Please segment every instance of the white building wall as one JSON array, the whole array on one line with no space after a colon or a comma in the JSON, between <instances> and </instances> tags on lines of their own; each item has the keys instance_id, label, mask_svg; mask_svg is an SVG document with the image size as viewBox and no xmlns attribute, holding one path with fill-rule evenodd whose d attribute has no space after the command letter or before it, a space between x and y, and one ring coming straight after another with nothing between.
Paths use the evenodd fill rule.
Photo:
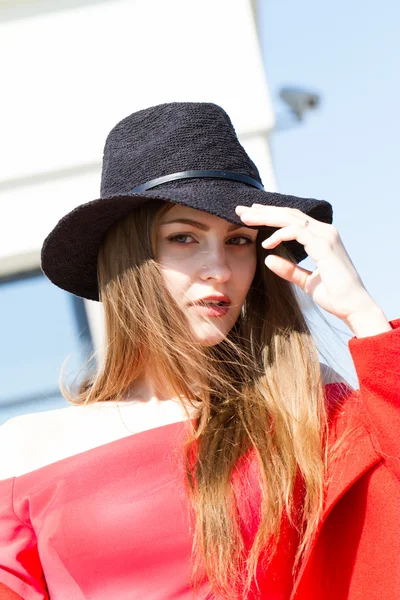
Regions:
<instances>
[{"instance_id":1,"label":"white building wall","mask_svg":"<svg viewBox=\"0 0 400 600\"><path fill-rule=\"evenodd\" d=\"M61 216L78 205L99 198L102 153L107 134L118 121L135 111L159 103L177 101L210 101L221 105L229 114L242 144L258 167L266 189L276 190L268 143L268 132L274 127L274 117L260 52L253 1L249 0L87 0L5 1L0 2L0 55L8 59L2 61L2 96L0 112L0 276L39 266L41 243ZM96 347L101 337L101 304L85 301Z\"/></svg>"}]
</instances>

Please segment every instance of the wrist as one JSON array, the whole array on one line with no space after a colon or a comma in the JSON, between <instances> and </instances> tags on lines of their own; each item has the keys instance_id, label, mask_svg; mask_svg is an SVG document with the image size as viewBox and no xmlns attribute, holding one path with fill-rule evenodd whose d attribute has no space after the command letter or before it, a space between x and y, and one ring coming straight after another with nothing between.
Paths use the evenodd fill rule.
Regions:
<instances>
[{"instance_id":1,"label":"wrist","mask_svg":"<svg viewBox=\"0 0 400 600\"><path fill-rule=\"evenodd\" d=\"M347 325L357 338L360 338L372 336L393 330L383 311L376 303L375 305L368 309L357 311L344 320L345 324Z\"/></svg>"}]
</instances>

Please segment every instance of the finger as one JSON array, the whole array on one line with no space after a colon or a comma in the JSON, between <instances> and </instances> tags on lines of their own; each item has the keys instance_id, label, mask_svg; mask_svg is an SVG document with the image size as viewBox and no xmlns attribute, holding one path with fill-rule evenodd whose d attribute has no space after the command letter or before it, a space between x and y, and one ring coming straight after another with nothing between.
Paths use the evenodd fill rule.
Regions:
<instances>
[{"instance_id":1,"label":"finger","mask_svg":"<svg viewBox=\"0 0 400 600\"><path fill-rule=\"evenodd\" d=\"M308 227L316 223L323 224L303 213L299 210L286 207L265 206L257 207L246 207L238 205L235 210L235 211L246 224L253 225L259 225L275 227L281 227L296 223L304 223L306 219L310 222Z\"/></svg>"},{"instance_id":2,"label":"finger","mask_svg":"<svg viewBox=\"0 0 400 600\"><path fill-rule=\"evenodd\" d=\"M276 247L280 243L284 241L296 240L300 243L304 245L308 241L310 241L310 231L308 231L308 227L305 228L304 225L293 225L286 227L282 228L275 232L261 243L262 247L271 249Z\"/></svg>"},{"instance_id":3,"label":"finger","mask_svg":"<svg viewBox=\"0 0 400 600\"><path fill-rule=\"evenodd\" d=\"M265 258L265 263L268 268L276 274L286 280L299 286L304 292L308 278L313 272L303 268L282 257L271 254Z\"/></svg>"}]
</instances>

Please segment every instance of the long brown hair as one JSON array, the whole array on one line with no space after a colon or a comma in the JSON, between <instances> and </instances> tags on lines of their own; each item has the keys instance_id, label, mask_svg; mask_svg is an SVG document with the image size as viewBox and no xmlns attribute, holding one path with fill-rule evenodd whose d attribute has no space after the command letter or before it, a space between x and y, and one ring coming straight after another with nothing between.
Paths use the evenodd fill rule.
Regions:
<instances>
[{"instance_id":1,"label":"long brown hair","mask_svg":"<svg viewBox=\"0 0 400 600\"><path fill-rule=\"evenodd\" d=\"M328 414L317 348L302 310L294 286L273 273L263 262L268 252L259 244L270 232L268 227L260 228L257 239L257 264L255 276L235 325L221 343L206 348L197 342L182 312L164 285L160 267L155 258L155 237L158 220L173 205L159 200L142 204L108 230L103 240L98 257L98 283L104 310L105 332L100 364L80 383L77 392L60 383L63 396L74 405L104 402L120 398L151 361L153 379L164 390L167 385L172 397L183 398L196 408L198 417L185 444L184 460L187 491L194 522L192 585L197 590L201 563L215 593L226 599L247 597L260 559L271 561L277 547L284 512L299 532L300 540L293 568L293 576L321 518L328 459ZM260 471L261 503L261 520L250 550L246 552L237 521L233 513L231 478L235 465L250 450L254 452ZM300 472L304 491L300 522L296 520L293 494L296 478ZM281 244L273 252L290 259L290 255Z\"/></svg>"}]
</instances>

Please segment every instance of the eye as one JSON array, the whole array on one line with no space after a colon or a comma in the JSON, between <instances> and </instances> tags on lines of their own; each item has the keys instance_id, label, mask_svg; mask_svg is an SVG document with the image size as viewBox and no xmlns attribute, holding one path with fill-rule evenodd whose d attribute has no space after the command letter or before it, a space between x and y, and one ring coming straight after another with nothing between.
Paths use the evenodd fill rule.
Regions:
<instances>
[{"instance_id":1,"label":"eye","mask_svg":"<svg viewBox=\"0 0 400 600\"><path fill-rule=\"evenodd\" d=\"M178 243L177 238L184 238L193 237L187 234L176 234L178 235L171 236L166 239L171 242L175 242L179 244L181 244L181 242L179 242ZM183 244L185 244L184 242Z\"/></svg>"},{"instance_id":2,"label":"eye","mask_svg":"<svg viewBox=\"0 0 400 600\"><path fill-rule=\"evenodd\" d=\"M238 236L233 238L232 239L231 237L229 241L234 240L239 240L241 239L246 241L246 243L242 244L232 244L235 245L248 245L253 243L253 240L250 238L246 236Z\"/></svg>"},{"instance_id":3,"label":"eye","mask_svg":"<svg viewBox=\"0 0 400 600\"><path fill-rule=\"evenodd\" d=\"M188 245L184 242L180 242L176 239L181 238L189 238L194 239L191 235L185 234L177 234L167 238L167 240L173 243L177 243L181 245ZM252 239L250 237L244 236L239 236L231 238L227 241L238 240L245 240L245 243L233 244L230 245L238 245L243 246L248 245L254 243Z\"/></svg>"}]
</instances>

